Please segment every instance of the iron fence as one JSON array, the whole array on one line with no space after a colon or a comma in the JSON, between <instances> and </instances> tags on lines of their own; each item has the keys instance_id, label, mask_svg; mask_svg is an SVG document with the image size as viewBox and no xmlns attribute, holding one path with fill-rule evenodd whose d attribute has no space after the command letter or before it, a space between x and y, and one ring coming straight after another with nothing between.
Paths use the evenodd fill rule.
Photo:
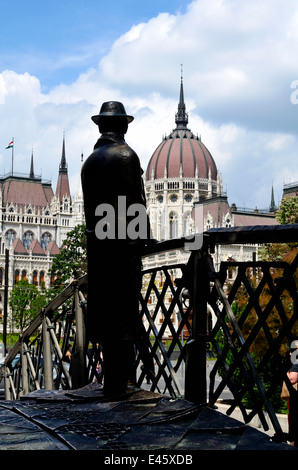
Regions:
<instances>
[{"instance_id":1,"label":"iron fence","mask_svg":"<svg viewBox=\"0 0 298 470\"><path fill-rule=\"evenodd\" d=\"M249 423L255 415L259 416L264 429L268 429L267 414L278 438L284 439L272 402L283 381L287 365L281 347L286 348L298 331L297 273L298 255L290 263L253 261L245 262L228 261L221 263L219 270L215 270L212 257L216 245L254 243L295 243L298 238L298 225L266 227L260 226L210 230L204 234L202 249L191 252L187 263L158 266L143 271L143 285L140 295L139 327L140 341L136 358L137 386L141 387L148 378L151 390L170 394L173 398L183 396L192 402L214 406L224 389L229 388L231 395L229 414L238 406L242 412L245 422ZM79 388L93 381L102 382L102 357L96 345L85 345L84 317L86 306L87 275L72 283L44 308L23 334L5 359L0 370L1 378L5 378L6 399L17 399L33 390L74 389ZM158 243L147 248L144 256L184 247L185 239L176 239ZM208 345L214 351L215 357L210 375L210 386L207 394L206 353ZM273 369L269 385L263 378L270 362ZM70 342L73 348L71 362L67 361L66 352ZM255 354L255 344L262 342L261 353ZM183 367L183 382L177 377ZM211 325L211 312L215 320ZM219 376L220 382L214 380ZM228 274L232 272L232 280Z\"/></svg>"}]
</instances>

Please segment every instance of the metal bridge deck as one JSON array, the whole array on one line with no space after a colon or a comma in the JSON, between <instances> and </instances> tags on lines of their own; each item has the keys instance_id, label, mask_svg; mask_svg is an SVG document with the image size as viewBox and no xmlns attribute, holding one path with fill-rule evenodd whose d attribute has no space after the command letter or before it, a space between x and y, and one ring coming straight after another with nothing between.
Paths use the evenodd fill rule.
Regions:
<instances>
[{"instance_id":1,"label":"metal bridge deck","mask_svg":"<svg viewBox=\"0 0 298 470\"><path fill-rule=\"evenodd\" d=\"M33 392L15 401L0 401L0 450L89 450L121 452L126 451L165 451L175 453L191 452L201 450L294 450L294 448L284 443L273 443L267 435L255 429L206 406L198 406L183 399L172 399L163 395L143 390L139 390L125 396L109 398L103 396L101 387L95 383L75 391L43 391Z\"/></svg>"}]
</instances>

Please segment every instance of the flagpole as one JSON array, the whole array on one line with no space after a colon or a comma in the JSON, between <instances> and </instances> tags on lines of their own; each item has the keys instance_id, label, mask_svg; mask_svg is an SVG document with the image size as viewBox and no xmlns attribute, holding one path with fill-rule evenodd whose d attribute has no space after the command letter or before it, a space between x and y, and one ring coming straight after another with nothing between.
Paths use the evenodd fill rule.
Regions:
<instances>
[{"instance_id":1,"label":"flagpole","mask_svg":"<svg viewBox=\"0 0 298 470\"><path fill-rule=\"evenodd\" d=\"M13 175L13 170L14 156L14 136L12 139L13 146L12 144L12 177Z\"/></svg>"}]
</instances>

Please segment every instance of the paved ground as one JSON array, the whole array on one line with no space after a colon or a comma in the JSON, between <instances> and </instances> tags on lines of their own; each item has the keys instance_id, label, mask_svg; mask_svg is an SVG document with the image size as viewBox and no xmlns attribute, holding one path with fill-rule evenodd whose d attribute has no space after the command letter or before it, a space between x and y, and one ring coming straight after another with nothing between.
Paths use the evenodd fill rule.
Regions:
<instances>
[{"instance_id":1,"label":"paved ground","mask_svg":"<svg viewBox=\"0 0 298 470\"><path fill-rule=\"evenodd\" d=\"M181 458L201 450L294 450L294 448L284 443L273 443L267 435L239 421L207 407L201 407L182 399L173 400L163 395L143 390L137 391L129 395L118 397L104 397L100 386L93 384L76 391L42 391L34 392L16 401L0 401L0 450L49 450L53 451L77 450L102 451L105 458L112 458L136 451L145 451L161 453ZM146 463L147 453L142 463Z\"/></svg>"}]
</instances>

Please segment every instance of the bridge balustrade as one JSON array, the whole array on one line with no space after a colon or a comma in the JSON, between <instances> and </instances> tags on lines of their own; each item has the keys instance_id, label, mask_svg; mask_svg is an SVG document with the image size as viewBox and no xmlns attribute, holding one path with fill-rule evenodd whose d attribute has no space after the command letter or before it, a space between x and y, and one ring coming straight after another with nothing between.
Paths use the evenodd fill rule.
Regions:
<instances>
[{"instance_id":1,"label":"bridge balustrade","mask_svg":"<svg viewBox=\"0 0 298 470\"><path fill-rule=\"evenodd\" d=\"M218 246L236 244L297 243L298 237L298 224L294 225L237 227L210 230L204 233L202 247L190 252L187 263L156 266L143 271L143 285L140 293L139 326L139 337L136 356L137 386L142 387L150 379L150 390L168 394L174 398L183 396L194 403L215 405L224 390L229 389L231 396L229 414L239 406L245 422L248 423L258 414L264 430L268 430L268 418L273 426L276 436L283 440L283 434L272 403L284 380L288 364L284 352L293 339L298 336L297 266L298 262L297 247L295 257L289 261L254 261L239 262L232 260L222 262L216 271L213 259ZM84 323L87 279L86 275L74 281L46 306L21 336L6 358L0 370L0 377L5 379L6 399L17 399L35 390L70 390L82 387L92 382L102 382L103 364L100 349L95 345L86 345ZM157 243L144 250L144 257L185 248L186 239L181 238ZM209 376L209 390L207 391L206 353L211 350L215 357ZM269 386L264 380L264 373L269 362L273 367ZM72 346L71 362L67 362L66 352L70 342ZM261 344L259 356L254 353L256 343ZM149 361L154 364L154 374L148 365ZM117 280L115 276L115 293L117 290ZM111 318L111 341L113 329ZM244 406L248 401L251 407Z\"/></svg>"}]
</instances>

